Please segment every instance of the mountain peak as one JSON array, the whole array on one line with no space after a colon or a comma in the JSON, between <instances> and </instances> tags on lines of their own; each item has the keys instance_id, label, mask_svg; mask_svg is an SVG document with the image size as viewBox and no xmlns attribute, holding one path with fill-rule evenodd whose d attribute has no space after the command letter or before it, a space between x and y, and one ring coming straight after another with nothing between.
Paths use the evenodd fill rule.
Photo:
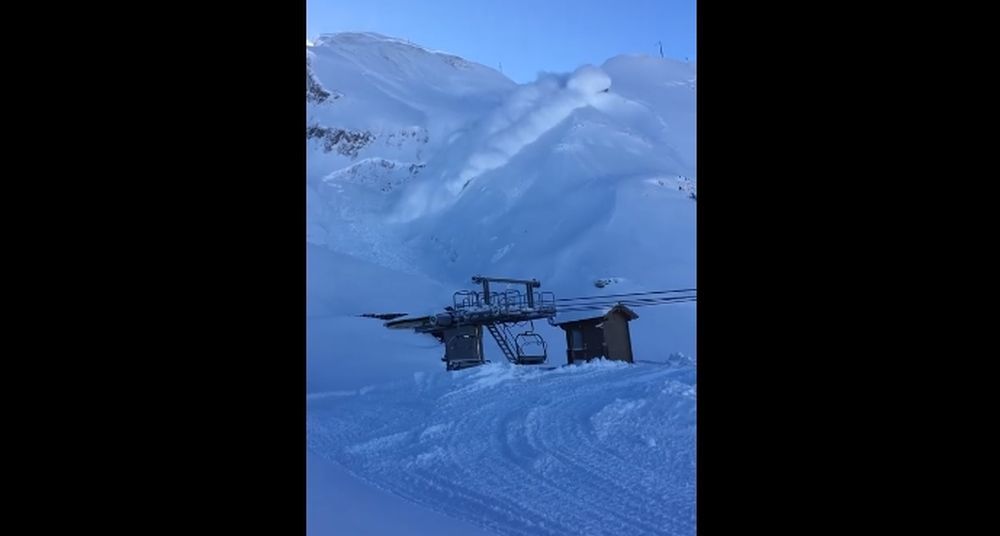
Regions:
<instances>
[{"instance_id":1,"label":"mountain peak","mask_svg":"<svg viewBox=\"0 0 1000 536\"><path fill-rule=\"evenodd\" d=\"M320 35L314 42L314 46L335 45L360 45L383 44L400 45L431 53L439 53L435 51L429 50L406 39L399 38L388 36L374 32L338 32L336 33L325 33Z\"/></svg>"}]
</instances>

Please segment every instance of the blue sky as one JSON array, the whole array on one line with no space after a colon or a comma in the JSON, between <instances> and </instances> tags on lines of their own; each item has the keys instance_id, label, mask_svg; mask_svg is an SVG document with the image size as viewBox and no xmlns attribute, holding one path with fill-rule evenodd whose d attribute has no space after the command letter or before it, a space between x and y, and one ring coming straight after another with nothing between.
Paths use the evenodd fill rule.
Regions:
<instances>
[{"instance_id":1,"label":"blue sky","mask_svg":"<svg viewBox=\"0 0 1000 536\"><path fill-rule=\"evenodd\" d=\"M370 31L406 39L429 48L448 52L496 68L500 67L507 76L520 83L533 81L539 71L567 72L587 63L598 65L610 57L623 53L659 54L658 42L662 42L664 56L695 61L696 45L695 0L351 0L307 0L307 38L314 38L320 34L347 31Z\"/></svg>"}]
</instances>

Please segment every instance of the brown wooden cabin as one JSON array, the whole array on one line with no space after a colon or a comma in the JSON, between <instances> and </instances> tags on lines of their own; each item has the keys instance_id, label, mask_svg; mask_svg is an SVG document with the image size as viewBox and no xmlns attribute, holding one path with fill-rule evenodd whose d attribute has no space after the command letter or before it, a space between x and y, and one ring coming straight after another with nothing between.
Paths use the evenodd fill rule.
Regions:
<instances>
[{"instance_id":1,"label":"brown wooden cabin","mask_svg":"<svg viewBox=\"0 0 1000 536\"><path fill-rule=\"evenodd\" d=\"M638 315L626 306L619 304L613 307L603 315L562 321L554 324L566 331L567 355L567 363L587 361L599 357L633 363L633 354L628 322L637 319Z\"/></svg>"}]
</instances>

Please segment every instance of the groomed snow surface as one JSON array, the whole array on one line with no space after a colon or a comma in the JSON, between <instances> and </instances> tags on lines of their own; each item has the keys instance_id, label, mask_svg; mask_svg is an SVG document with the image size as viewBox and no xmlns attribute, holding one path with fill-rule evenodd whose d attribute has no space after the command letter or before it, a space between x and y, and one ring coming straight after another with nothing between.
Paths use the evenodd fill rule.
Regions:
<instances>
[{"instance_id":1,"label":"groomed snow surface","mask_svg":"<svg viewBox=\"0 0 1000 536\"><path fill-rule=\"evenodd\" d=\"M337 476L348 486L329 486L322 496L312 492L309 504L314 527L326 515L334 533L397 534L622 535L695 534L695 367L645 363L594 362L582 365L544 369L497 363L457 372L416 372L410 380L349 391L310 394L307 432L309 449L328 464L328 475L348 471L380 492L364 489L341 473ZM374 526L355 522L363 511L378 517Z\"/></svg>"}]
</instances>

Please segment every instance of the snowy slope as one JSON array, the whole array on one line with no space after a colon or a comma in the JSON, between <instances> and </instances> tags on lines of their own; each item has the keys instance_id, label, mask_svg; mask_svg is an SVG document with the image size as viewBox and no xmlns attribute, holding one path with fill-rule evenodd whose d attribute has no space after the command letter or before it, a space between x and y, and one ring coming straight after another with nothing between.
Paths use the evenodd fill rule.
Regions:
<instances>
[{"instance_id":1,"label":"snowy slope","mask_svg":"<svg viewBox=\"0 0 1000 536\"><path fill-rule=\"evenodd\" d=\"M494 533L483 530L470 523L439 513L367 484L348 473L342 468L309 451L307 455L307 534L326 534L360 536L423 536L429 534L440 536L486 536Z\"/></svg>"},{"instance_id":2,"label":"snowy slope","mask_svg":"<svg viewBox=\"0 0 1000 536\"><path fill-rule=\"evenodd\" d=\"M505 363L453 374L443 371L441 346L429 336L384 329L381 321L357 316L375 312L429 314L450 304L453 291L470 287L473 274L539 279L560 298L696 287L695 68L690 64L643 56L622 56L569 73L543 75L533 84L518 85L490 68L398 39L370 33L329 34L307 44L307 386L309 394L310 534L400 534L390 522L342 521L349 495L389 501L415 526L426 522L437 533L474 533L472 527L504 534L692 534L694 530L694 369L689 360L673 367L654 365L680 353L695 358L695 303L640 308L630 331L638 363L630 367L596 364L569 370L510 369ZM549 366L565 363L565 334L541 321L534 328L549 341ZM493 341L486 341L487 358L502 359Z\"/></svg>"},{"instance_id":3,"label":"snowy slope","mask_svg":"<svg viewBox=\"0 0 1000 536\"><path fill-rule=\"evenodd\" d=\"M306 52L308 73L330 96L321 101L307 99L308 124L354 133L369 134L370 138L341 143L338 148L350 152L326 151L316 146L308 159L310 176L320 177L343 166L352 158L354 150L362 157L375 155L409 163L421 162L427 152L444 142L440 135L454 131L482 110L496 105L515 84L496 71L446 54L434 53L402 41L370 33L343 33L321 36Z\"/></svg>"},{"instance_id":4,"label":"snowy slope","mask_svg":"<svg viewBox=\"0 0 1000 536\"><path fill-rule=\"evenodd\" d=\"M455 373L414 374L413 379L356 393L314 394L309 403L308 444L314 452L351 470L376 487L445 515L505 535L592 535L695 534L695 376L694 367L596 362L548 371L499 363Z\"/></svg>"},{"instance_id":5,"label":"snowy slope","mask_svg":"<svg viewBox=\"0 0 1000 536\"><path fill-rule=\"evenodd\" d=\"M312 76L328 92L342 96L319 103L307 101L307 114L320 131L311 138L307 187L308 241L399 271L421 273L458 289L476 272L535 277L564 296L589 293L596 278L616 278L637 289L654 290L694 285L696 192L695 151L695 71L691 64L641 56L620 56L569 74L543 76L537 83L518 86L492 69L376 34L338 34L323 37L306 50ZM682 350L693 352L690 342Z\"/></svg>"},{"instance_id":6,"label":"snowy slope","mask_svg":"<svg viewBox=\"0 0 1000 536\"><path fill-rule=\"evenodd\" d=\"M311 244L307 244L307 392L361 388L397 377L405 377L415 372L441 369L440 347L433 338L384 328L381 321L355 316L364 312L430 313L429 306L448 293L448 289L424 277L401 273Z\"/></svg>"}]
</instances>

